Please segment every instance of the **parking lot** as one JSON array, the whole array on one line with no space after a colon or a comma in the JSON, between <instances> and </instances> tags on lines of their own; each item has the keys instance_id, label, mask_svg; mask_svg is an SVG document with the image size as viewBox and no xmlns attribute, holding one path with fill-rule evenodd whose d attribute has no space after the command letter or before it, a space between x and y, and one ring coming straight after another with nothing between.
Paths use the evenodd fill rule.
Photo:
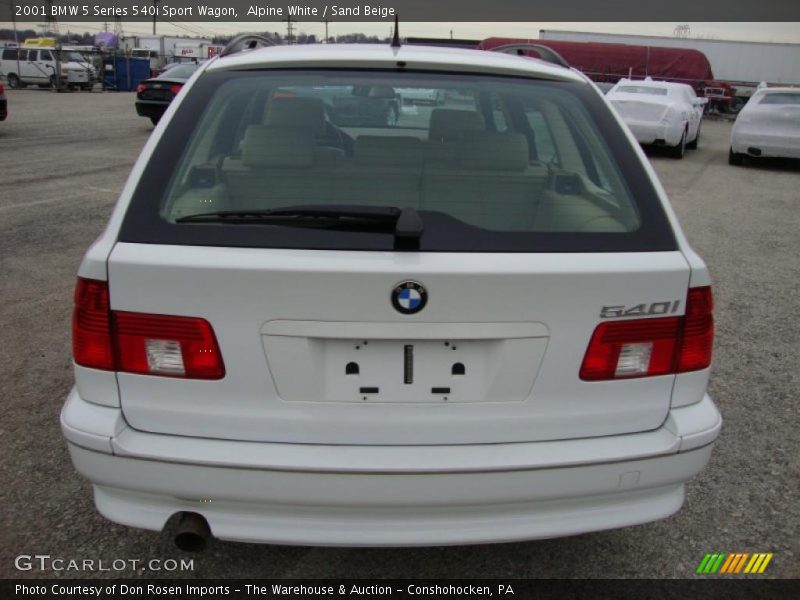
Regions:
<instances>
[{"instance_id":1,"label":"parking lot","mask_svg":"<svg viewBox=\"0 0 800 600\"><path fill-rule=\"evenodd\" d=\"M710 391L726 419L709 466L687 486L687 503L679 513L663 521L626 529L552 540L486 546L386 549L352 549L260 546L216 541L194 559L194 571L180 572L103 571L98 573L18 571L13 564L18 555L46 554L68 560L163 559L185 557L166 534L131 529L105 521L94 509L89 485L74 473L58 425L59 409L72 383L70 360L70 313L76 272L84 250L102 230L133 163L153 128L148 120L135 115L132 93L60 93L32 90L7 90L10 117L0 125L0 320L3 342L0 346L0 501L3 507L0 552L0 577L84 576L279 577L581 577L691 577L706 552L771 552L775 555L765 577L799 577L800 461L798 352L800 301L800 166L786 162L731 167L727 163L730 122L709 120L703 123L700 148L678 161L653 152L651 157L691 243L708 264L715 284L717 335Z\"/></svg>"}]
</instances>

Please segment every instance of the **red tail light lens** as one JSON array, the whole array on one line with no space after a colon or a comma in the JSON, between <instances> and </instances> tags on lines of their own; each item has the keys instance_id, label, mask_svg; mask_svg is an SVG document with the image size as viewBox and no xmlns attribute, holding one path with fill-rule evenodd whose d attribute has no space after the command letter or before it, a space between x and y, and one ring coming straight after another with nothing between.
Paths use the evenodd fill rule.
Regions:
<instances>
[{"instance_id":1,"label":"red tail light lens","mask_svg":"<svg viewBox=\"0 0 800 600\"><path fill-rule=\"evenodd\" d=\"M137 85L136 92L138 93L142 93L147 90L147 86L145 84L141 83Z\"/></svg>"},{"instance_id":2,"label":"red tail light lens","mask_svg":"<svg viewBox=\"0 0 800 600\"><path fill-rule=\"evenodd\" d=\"M181 90L183 86L179 84L174 84L170 86L170 90L173 95L177 95Z\"/></svg>"},{"instance_id":3,"label":"red tail light lens","mask_svg":"<svg viewBox=\"0 0 800 600\"><path fill-rule=\"evenodd\" d=\"M680 352L677 363L677 371L682 372L703 369L709 366L711 362L714 330L713 311L713 295L710 287L700 287L689 290L687 301L686 314L683 320L683 333Z\"/></svg>"},{"instance_id":4,"label":"red tail light lens","mask_svg":"<svg viewBox=\"0 0 800 600\"><path fill-rule=\"evenodd\" d=\"M109 292L107 282L79 278L75 294L75 306L73 320L73 354L75 362L82 366L105 370L196 379L221 379L225 374L224 363L211 325L203 318L146 314L110 310Z\"/></svg>"},{"instance_id":5,"label":"red tail light lens","mask_svg":"<svg viewBox=\"0 0 800 600\"><path fill-rule=\"evenodd\" d=\"M118 369L125 372L199 379L221 379L224 375L224 368L213 330L208 322L202 318L169 316L124 312L114 312L115 339L117 344Z\"/></svg>"},{"instance_id":6,"label":"red tail light lens","mask_svg":"<svg viewBox=\"0 0 800 600\"><path fill-rule=\"evenodd\" d=\"M703 369L710 365L713 341L713 301L710 287L689 289L685 317L652 318L601 323L594 331L580 370L580 379L588 381L594 381L653 376Z\"/></svg>"},{"instance_id":7,"label":"red tail light lens","mask_svg":"<svg viewBox=\"0 0 800 600\"><path fill-rule=\"evenodd\" d=\"M111 319L108 287L106 282L79 278L75 291L72 331L73 355L74 361L79 365L98 369L109 370L114 370L114 358L111 334Z\"/></svg>"}]
</instances>

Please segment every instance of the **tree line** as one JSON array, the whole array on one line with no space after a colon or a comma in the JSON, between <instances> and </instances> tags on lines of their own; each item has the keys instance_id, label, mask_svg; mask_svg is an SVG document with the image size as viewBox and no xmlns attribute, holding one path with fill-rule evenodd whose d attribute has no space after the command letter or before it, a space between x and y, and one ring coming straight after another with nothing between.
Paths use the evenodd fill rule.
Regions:
<instances>
[{"instance_id":1,"label":"tree line","mask_svg":"<svg viewBox=\"0 0 800 600\"><path fill-rule=\"evenodd\" d=\"M43 37L56 38L63 44L80 45L94 45L94 33L85 32L81 33L71 32L60 34L49 32L40 32L30 29L17 30L17 38L20 43L29 38ZM362 33L349 33L342 35L332 36L328 38L328 43L387 43L390 38L373 35L369 36ZM290 42L294 44L308 44L321 42L325 38L318 38L315 34L299 33L291 36ZM278 32L262 32L258 34L281 44L286 43L287 37ZM9 42L15 39L13 29L0 29L0 41ZM212 37L212 42L216 44L227 44L236 34L221 36ZM190 37L188 36L174 36L178 37Z\"/></svg>"}]
</instances>

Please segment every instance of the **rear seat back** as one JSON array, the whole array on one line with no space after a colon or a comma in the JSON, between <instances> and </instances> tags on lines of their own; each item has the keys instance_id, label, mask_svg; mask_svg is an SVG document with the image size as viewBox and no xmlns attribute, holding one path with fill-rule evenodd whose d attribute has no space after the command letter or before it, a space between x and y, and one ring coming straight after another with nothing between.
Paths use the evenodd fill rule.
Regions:
<instances>
[{"instance_id":1,"label":"rear seat back","mask_svg":"<svg viewBox=\"0 0 800 600\"><path fill-rule=\"evenodd\" d=\"M315 136L322 136L325 132L325 117L323 101L319 98L303 97L278 97L270 100L266 108L264 124L278 127L309 128Z\"/></svg>"},{"instance_id":2,"label":"rear seat back","mask_svg":"<svg viewBox=\"0 0 800 600\"><path fill-rule=\"evenodd\" d=\"M438 161L454 161L456 143L464 132L485 131L485 123L481 114L473 110L446 109L438 108L431 112L429 127L428 143L426 151L427 160Z\"/></svg>"},{"instance_id":3,"label":"rear seat back","mask_svg":"<svg viewBox=\"0 0 800 600\"><path fill-rule=\"evenodd\" d=\"M425 143L416 138L405 136L373 136L363 135L356 139L352 164L339 172L342 187L348 190L353 202L389 206L420 208L420 192Z\"/></svg>"},{"instance_id":4,"label":"rear seat back","mask_svg":"<svg viewBox=\"0 0 800 600\"><path fill-rule=\"evenodd\" d=\"M320 204L329 202L337 170L344 159L342 153L334 149L317 147L312 128L263 125L252 125L247 128L241 146L241 159L228 158L223 162L222 171L233 205L240 206L267 208L292 204Z\"/></svg>"},{"instance_id":5,"label":"rear seat back","mask_svg":"<svg viewBox=\"0 0 800 600\"><path fill-rule=\"evenodd\" d=\"M289 127L299 129L310 129L319 148L331 147L337 150L342 147L342 139L338 137L329 129L325 113L325 106L322 99L310 97L279 97L270 99L265 110L264 123L269 126L276 127Z\"/></svg>"},{"instance_id":6,"label":"rear seat back","mask_svg":"<svg viewBox=\"0 0 800 600\"><path fill-rule=\"evenodd\" d=\"M445 157L430 152L430 146L439 147L443 144L434 140L423 141L412 136L361 136L356 139L352 158L346 158L341 150L320 146L316 125L300 124L293 115L283 125L274 122L279 116L301 112L311 113L310 107L319 103L303 103L306 109L270 109L268 124L248 126L241 144L241 158L228 158L223 162L222 172L233 208L266 208L296 204L344 203L407 207L445 212L476 226L509 230L529 229L533 223L538 201L547 180L544 167L529 166L527 141L523 135L468 129L481 125L480 115L437 118L433 132L446 140L451 153ZM468 127L455 132L455 122ZM444 114L471 112L444 110ZM281 100L315 100L294 98Z\"/></svg>"},{"instance_id":7,"label":"rear seat back","mask_svg":"<svg viewBox=\"0 0 800 600\"><path fill-rule=\"evenodd\" d=\"M438 108L431 112L429 127L429 140L437 142L450 142L458 140L461 135L467 131L483 131L485 128L484 120L481 114L473 110L446 109Z\"/></svg>"},{"instance_id":8,"label":"rear seat back","mask_svg":"<svg viewBox=\"0 0 800 600\"><path fill-rule=\"evenodd\" d=\"M533 226L538 202L547 180L547 171L543 166L529 166L527 139L521 134L480 131L466 131L461 133L460 140L454 147L454 161L430 161L424 168L422 180L422 210L442 211L470 224L491 229L514 230L527 230Z\"/></svg>"}]
</instances>

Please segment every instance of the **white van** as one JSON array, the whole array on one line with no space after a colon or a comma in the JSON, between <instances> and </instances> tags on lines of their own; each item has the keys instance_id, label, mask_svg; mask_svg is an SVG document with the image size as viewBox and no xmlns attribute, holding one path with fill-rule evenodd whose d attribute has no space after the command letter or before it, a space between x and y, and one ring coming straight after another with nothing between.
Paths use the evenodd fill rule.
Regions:
<instances>
[{"instance_id":1,"label":"white van","mask_svg":"<svg viewBox=\"0 0 800 600\"><path fill-rule=\"evenodd\" d=\"M7 79L10 88L16 89L31 85L38 85L44 87L54 87L56 83L56 73L57 65L55 48L5 48L0 54L0 71ZM81 53L73 50L62 49L60 66L61 84L73 88L91 89L96 77L94 68Z\"/></svg>"}]
</instances>

